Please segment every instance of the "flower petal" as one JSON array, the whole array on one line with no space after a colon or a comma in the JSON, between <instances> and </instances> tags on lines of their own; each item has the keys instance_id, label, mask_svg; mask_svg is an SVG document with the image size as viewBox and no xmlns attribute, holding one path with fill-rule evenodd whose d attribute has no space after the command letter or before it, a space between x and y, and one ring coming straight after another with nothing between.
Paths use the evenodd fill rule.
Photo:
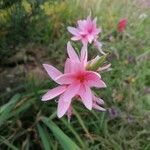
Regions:
<instances>
[{"instance_id":1,"label":"flower petal","mask_svg":"<svg viewBox=\"0 0 150 150\"><path fill-rule=\"evenodd\" d=\"M60 85L65 84L70 84L74 81L74 77L73 74L69 73L65 74L63 74L56 78L57 83L62 84Z\"/></svg>"},{"instance_id":2,"label":"flower petal","mask_svg":"<svg viewBox=\"0 0 150 150\"><path fill-rule=\"evenodd\" d=\"M90 44L91 44L94 39L94 36L92 35L88 35L87 37Z\"/></svg>"},{"instance_id":3,"label":"flower petal","mask_svg":"<svg viewBox=\"0 0 150 150\"><path fill-rule=\"evenodd\" d=\"M97 28L95 32L95 34L99 34L101 32L101 28Z\"/></svg>"},{"instance_id":4,"label":"flower petal","mask_svg":"<svg viewBox=\"0 0 150 150\"><path fill-rule=\"evenodd\" d=\"M50 100L57 96L61 94L66 90L66 86L59 86L50 90L45 94L42 96L42 101L45 101Z\"/></svg>"},{"instance_id":5,"label":"flower petal","mask_svg":"<svg viewBox=\"0 0 150 150\"><path fill-rule=\"evenodd\" d=\"M88 65L92 66L93 65L100 59L100 56L98 54L95 58L89 61L88 60Z\"/></svg>"},{"instance_id":6,"label":"flower petal","mask_svg":"<svg viewBox=\"0 0 150 150\"><path fill-rule=\"evenodd\" d=\"M67 58L65 64L64 71L65 75L67 73L71 73L71 62L69 58Z\"/></svg>"},{"instance_id":7,"label":"flower petal","mask_svg":"<svg viewBox=\"0 0 150 150\"><path fill-rule=\"evenodd\" d=\"M62 75L62 73L54 67L50 65L46 64L43 64L43 66L50 77L55 81L55 80L58 76Z\"/></svg>"},{"instance_id":8,"label":"flower petal","mask_svg":"<svg viewBox=\"0 0 150 150\"><path fill-rule=\"evenodd\" d=\"M72 67L72 73L76 73L75 74L85 71L85 63L83 62L78 62L80 63L74 62L73 61L71 65Z\"/></svg>"},{"instance_id":9,"label":"flower petal","mask_svg":"<svg viewBox=\"0 0 150 150\"><path fill-rule=\"evenodd\" d=\"M71 102L71 100L67 101L68 102L64 101L63 96L64 98L63 93L60 97L58 102L57 113L58 118L60 118L66 113L70 106Z\"/></svg>"},{"instance_id":10,"label":"flower petal","mask_svg":"<svg viewBox=\"0 0 150 150\"><path fill-rule=\"evenodd\" d=\"M101 76L97 73L92 71L87 71L86 78L88 86L92 87L96 87L101 88L106 87L106 84L101 80Z\"/></svg>"},{"instance_id":11,"label":"flower petal","mask_svg":"<svg viewBox=\"0 0 150 150\"><path fill-rule=\"evenodd\" d=\"M102 49L102 43L100 42L96 39L94 42L94 46L98 49L101 54L106 55L106 54Z\"/></svg>"},{"instance_id":12,"label":"flower petal","mask_svg":"<svg viewBox=\"0 0 150 150\"><path fill-rule=\"evenodd\" d=\"M78 28L80 32L83 31L85 31L86 24L86 20L78 20L77 24L78 22Z\"/></svg>"},{"instance_id":13,"label":"flower petal","mask_svg":"<svg viewBox=\"0 0 150 150\"><path fill-rule=\"evenodd\" d=\"M81 36L73 36L71 39L71 40L76 41L81 40Z\"/></svg>"},{"instance_id":14,"label":"flower petal","mask_svg":"<svg viewBox=\"0 0 150 150\"><path fill-rule=\"evenodd\" d=\"M102 107L94 103L93 106L93 108L101 111L105 111L107 110Z\"/></svg>"},{"instance_id":15,"label":"flower petal","mask_svg":"<svg viewBox=\"0 0 150 150\"><path fill-rule=\"evenodd\" d=\"M93 101L99 105L103 105L104 103L104 101L100 98L96 97L93 93Z\"/></svg>"},{"instance_id":16,"label":"flower petal","mask_svg":"<svg viewBox=\"0 0 150 150\"><path fill-rule=\"evenodd\" d=\"M68 121L70 121L72 114L72 106L70 105L66 113L67 113Z\"/></svg>"},{"instance_id":17,"label":"flower petal","mask_svg":"<svg viewBox=\"0 0 150 150\"><path fill-rule=\"evenodd\" d=\"M80 87L80 83L76 82L74 82L74 83L68 86L67 89L63 95L64 102L65 101L69 101L76 95L77 95Z\"/></svg>"},{"instance_id":18,"label":"flower petal","mask_svg":"<svg viewBox=\"0 0 150 150\"><path fill-rule=\"evenodd\" d=\"M99 73L92 71L86 71L86 79L89 80L97 79L101 79L101 75Z\"/></svg>"},{"instance_id":19,"label":"flower petal","mask_svg":"<svg viewBox=\"0 0 150 150\"><path fill-rule=\"evenodd\" d=\"M95 17L93 21L93 24L96 25L97 19L97 17Z\"/></svg>"},{"instance_id":20,"label":"flower petal","mask_svg":"<svg viewBox=\"0 0 150 150\"><path fill-rule=\"evenodd\" d=\"M76 36L80 35L79 34L79 32L77 28L71 27L67 27L68 31L72 34Z\"/></svg>"},{"instance_id":21,"label":"flower petal","mask_svg":"<svg viewBox=\"0 0 150 150\"><path fill-rule=\"evenodd\" d=\"M65 74L70 73L75 73L83 71L81 70L86 70L83 68L85 68L83 64L84 63L79 62L75 62L68 58L66 61L65 65L65 69L64 70ZM59 77L58 76L58 78L59 78Z\"/></svg>"},{"instance_id":22,"label":"flower petal","mask_svg":"<svg viewBox=\"0 0 150 150\"><path fill-rule=\"evenodd\" d=\"M82 101L86 108L88 108L90 111L92 108L92 93L90 89L87 85L82 85L80 88L79 92L80 98L81 96Z\"/></svg>"},{"instance_id":23,"label":"flower petal","mask_svg":"<svg viewBox=\"0 0 150 150\"><path fill-rule=\"evenodd\" d=\"M75 51L70 42L68 42L67 45L67 51L70 59L73 61L79 62L79 58Z\"/></svg>"},{"instance_id":24,"label":"flower petal","mask_svg":"<svg viewBox=\"0 0 150 150\"><path fill-rule=\"evenodd\" d=\"M84 44L81 50L81 54L80 61L84 63L86 66L87 62L88 53L87 48L87 44Z\"/></svg>"},{"instance_id":25,"label":"flower petal","mask_svg":"<svg viewBox=\"0 0 150 150\"><path fill-rule=\"evenodd\" d=\"M110 69L111 64L107 64L107 65L101 67L96 71L100 71L107 70L109 67Z\"/></svg>"}]
</instances>

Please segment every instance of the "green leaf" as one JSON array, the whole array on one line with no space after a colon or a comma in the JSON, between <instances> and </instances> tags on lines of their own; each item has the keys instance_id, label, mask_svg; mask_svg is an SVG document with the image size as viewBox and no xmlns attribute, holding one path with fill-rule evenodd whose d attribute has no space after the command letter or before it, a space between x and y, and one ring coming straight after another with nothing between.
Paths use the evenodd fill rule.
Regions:
<instances>
[{"instance_id":1,"label":"green leaf","mask_svg":"<svg viewBox=\"0 0 150 150\"><path fill-rule=\"evenodd\" d=\"M9 102L0 107L0 114L4 112L6 112L10 111L10 110L16 103L20 98L21 95L19 94L17 94L13 96L9 101Z\"/></svg>"},{"instance_id":2,"label":"green leaf","mask_svg":"<svg viewBox=\"0 0 150 150\"><path fill-rule=\"evenodd\" d=\"M66 126L74 135L82 147L82 148L87 149L86 145L84 143L77 132L75 130L71 124L64 119L62 117L61 121L62 121L65 126L66 124Z\"/></svg>"},{"instance_id":3,"label":"green leaf","mask_svg":"<svg viewBox=\"0 0 150 150\"><path fill-rule=\"evenodd\" d=\"M63 149L68 150L80 150L80 148L74 143L75 142L71 140L73 139L71 139L57 126L54 122L50 120L45 117L43 117L42 120L45 125L51 130L56 138L57 138L61 145Z\"/></svg>"},{"instance_id":4,"label":"green leaf","mask_svg":"<svg viewBox=\"0 0 150 150\"><path fill-rule=\"evenodd\" d=\"M12 144L5 138L1 136L0 137L0 142L4 143L6 145L10 148L12 149L10 150L20 150Z\"/></svg>"},{"instance_id":5,"label":"green leaf","mask_svg":"<svg viewBox=\"0 0 150 150\"><path fill-rule=\"evenodd\" d=\"M20 101L20 94L17 94L11 98L10 101L1 107L0 108L0 126L13 115L12 114L11 112L18 101L19 99Z\"/></svg>"},{"instance_id":6,"label":"green leaf","mask_svg":"<svg viewBox=\"0 0 150 150\"><path fill-rule=\"evenodd\" d=\"M87 135L89 135L89 132L84 123L84 122L78 113L75 109L73 109L74 113L78 120L78 121Z\"/></svg>"},{"instance_id":7,"label":"green leaf","mask_svg":"<svg viewBox=\"0 0 150 150\"><path fill-rule=\"evenodd\" d=\"M39 133L39 134L43 144L44 148L44 150L50 150L51 149L50 145L50 141L49 143L50 139L46 133L45 132L44 128L39 124L37 125Z\"/></svg>"},{"instance_id":8,"label":"green leaf","mask_svg":"<svg viewBox=\"0 0 150 150\"><path fill-rule=\"evenodd\" d=\"M34 98L30 99L26 99L20 100L20 94L19 96L18 94L14 96L8 103L1 107L0 116L0 126L4 124L6 121L14 116L15 117L21 113L22 112L27 110L32 105L34 100L35 100Z\"/></svg>"}]
</instances>

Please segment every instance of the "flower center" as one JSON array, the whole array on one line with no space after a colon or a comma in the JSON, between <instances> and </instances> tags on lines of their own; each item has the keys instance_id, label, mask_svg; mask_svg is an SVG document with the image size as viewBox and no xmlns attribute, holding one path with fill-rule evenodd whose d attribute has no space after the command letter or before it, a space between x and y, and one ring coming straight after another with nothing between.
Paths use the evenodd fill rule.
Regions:
<instances>
[{"instance_id":1,"label":"flower center","mask_svg":"<svg viewBox=\"0 0 150 150\"><path fill-rule=\"evenodd\" d=\"M77 80L81 82L79 83L83 83L85 81L85 77L82 73L81 75L77 76Z\"/></svg>"},{"instance_id":2,"label":"flower center","mask_svg":"<svg viewBox=\"0 0 150 150\"><path fill-rule=\"evenodd\" d=\"M94 28L90 27L88 29L88 33L92 33L93 29Z\"/></svg>"},{"instance_id":3,"label":"flower center","mask_svg":"<svg viewBox=\"0 0 150 150\"><path fill-rule=\"evenodd\" d=\"M82 34L82 38L86 38L87 35L86 34Z\"/></svg>"}]
</instances>

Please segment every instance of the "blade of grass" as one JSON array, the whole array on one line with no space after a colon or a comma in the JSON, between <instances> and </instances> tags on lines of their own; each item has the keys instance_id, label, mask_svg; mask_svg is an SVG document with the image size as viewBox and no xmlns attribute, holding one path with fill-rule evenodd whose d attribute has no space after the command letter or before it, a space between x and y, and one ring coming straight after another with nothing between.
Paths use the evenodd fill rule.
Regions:
<instances>
[{"instance_id":1,"label":"blade of grass","mask_svg":"<svg viewBox=\"0 0 150 150\"><path fill-rule=\"evenodd\" d=\"M73 140L69 138L56 124L52 121L45 117L44 117L41 119L44 124L50 129L56 138L57 138L60 143L62 147L62 148L66 150L66 149L71 150L69 149L74 150L80 150L80 148L73 142L75 141L71 141Z\"/></svg>"},{"instance_id":2,"label":"blade of grass","mask_svg":"<svg viewBox=\"0 0 150 150\"><path fill-rule=\"evenodd\" d=\"M149 150L150 148L150 143L148 144L147 145L144 149L145 150Z\"/></svg>"},{"instance_id":3,"label":"blade of grass","mask_svg":"<svg viewBox=\"0 0 150 150\"><path fill-rule=\"evenodd\" d=\"M104 124L105 116L105 112L102 112L101 114L100 121L101 119L100 125L101 130L102 129Z\"/></svg>"},{"instance_id":4,"label":"blade of grass","mask_svg":"<svg viewBox=\"0 0 150 150\"><path fill-rule=\"evenodd\" d=\"M83 149L87 149L87 147L82 140L79 135L74 129L69 122L68 123L65 119L61 119L61 120L63 123L64 124L65 124L68 129L72 132L82 147Z\"/></svg>"},{"instance_id":5,"label":"blade of grass","mask_svg":"<svg viewBox=\"0 0 150 150\"><path fill-rule=\"evenodd\" d=\"M74 113L78 120L78 121L87 135L93 142L93 138L91 137L89 132L84 123L84 122L78 113L75 109L73 109L73 113Z\"/></svg>"},{"instance_id":6,"label":"blade of grass","mask_svg":"<svg viewBox=\"0 0 150 150\"><path fill-rule=\"evenodd\" d=\"M39 134L43 144L45 150L51 150L50 144L49 141L50 140L48 136L47 137L47 133L46 135L45 132L43 128L39 123L37 126Z\"/></svg>"},{"instance_id":7,"label":"blade of grass","mask_svg":"<svg viewBox=\"0 0 150 150\"><path fill-rule=\"evenodd\" d=\"M49 116L50 121L51 120L54 119L57 115L57 114L56 110L54 113Z\"/></svg>"},{"instance_id":8,"label":"blade of grass","mask_svg":"<svg viewBox=\"0 0 150 150\"><path fill-rule=\"evenodd\" d=\"M20 98L21 95L19 94L17 94L13 96L9 101L9 102L0 107L0 114L4 112L5 110L7 112L8 111L13 107Z\"/></svg>"},{"instance_id":9,"label":"blade of grass","mask_svg":"<svg viewBox=\"0 0 150 150\"><path fill-rule=\"evenodd\" d=\"M25 150L29 150L30 148L30 142L31 140L29 134L24 141L23 141L21 149Z\"/></svg>"},{"instance_id":10,"label":"blade of grass","mask_svg":"<svg viewBox=\"0 0 150 150\"><path fill-rule=\"evenodd\" d=\"M0 126L4 124L6 121L14 116L16 116L22 112L25 111L30 107L31 107L32 104L35 99L34 98L29 100L27 99L24 100L26 101L23 100L16 104L15 102L15 104L7 105L9 107L5 107L8 109L6 111L6 109L1 113L0 114L1 114L0 117Z\"/></svg>"},{"instance_id":11,"label":"blade of grass","mask_svg":"<svg viewBox=\"0 0 150 150\"><path fill-rule=\"evenodd\" d=\"M15 111L14 109L11 116L15 116L22 112L27 110L28 108L32 106L34 100L35 102L35 99L33 98L31 99L29 99L16 108L15 107Z\"/></svg>"},{"instance_id":12,"label":"blade of grass","mask_svg":"<svg viewBox=\"0 0 150 150\"><path fill-rule=\"evenodd\" d=\"M0 126L7 120L9 119L11 115L11 111L12 111L15 105L20 98L20 94L17 94L11 98L10 101L1 107L0 108Z\"/></svg>"},{"instance_id":13,"label":"blade of grass","mask_svg":"<svg viewBox=\"0 0 150 150\"><path fill-rule=\"evenodd\" d=\"M0 136L0 142L1 142L6 145L13 150L20 150L12 144L6 139L4 137Z\"/></svg>"}]
</instances>

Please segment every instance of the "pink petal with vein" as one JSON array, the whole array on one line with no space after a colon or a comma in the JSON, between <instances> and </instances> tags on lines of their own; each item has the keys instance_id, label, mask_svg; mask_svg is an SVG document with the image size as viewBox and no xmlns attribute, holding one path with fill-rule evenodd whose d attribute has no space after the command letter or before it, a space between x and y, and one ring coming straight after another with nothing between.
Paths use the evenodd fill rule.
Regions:
<instances>
[{"instance_id":1,"label":"pink petal with vein","mask_svg":"<svg viewBox=\"0 0 150 150\"><path fill-rule=\"evenodd\" d=\"M91 91L89 87L85 85L82 85L80 88L79 92L80 98L81 96L82 101L86 108L88 108L90 111L92 108L92 95Z\"/></svg>"},{"instance_id":2,"label":"pink petal with vein","mask_svg":"<svg viewBox=\"0 0 150 150\"><path fill-rule=\"evenodd\" d=\"M68 122L69 121L70 121L72 114L72 106L70 105L67 111Z\"/></svg>"},{"instance_id":3,"label":"pink petal with vein","mask_svg":"<svg viewBox=\"0 0 150 150\"><path fill-rule=\"evenodd\" d=\"M67 101L68 102L64 101L63 97L63 93L60 97L58 102L57 113L58 118L60 118L66 113L70 106L71 102L71 100Z\"/></svg>"},{"instance_id":4,"label":"pink petal with vein","mask_svg":"<svg viewBox=\"0 0 150 150\"><path fill-rule=\"evenodd\" d=\"M102 71L107 69L110 68L111 64L107 64L107 65L101 67L96 71Z\"/></svg>"},{"instance_id":5,"label":"pink petal with vein","mask_svg":"<svg viewBox=\"0 0 150 150\"><path fill-rule=\"evenodd\" d=\"M65 74L63 74L56 78L56 80L59 84L63 85L61 84L72 84L70 83L74 82L74 78L73 74L69 73Z\"/></svg>"},{"instance_id":6,"label":"pink petal with vein","mask_svg":"<svg viewBox=\"0 0 150 150\"><path fill-rule=\"evenodd\" d=\"M65 73L71 73L71 62L69 58L67 58L65 63L64 72Z\"/></svg>"},{"instance_id":7,"label":"pink petal with vein","mask_svg":"<svg viewBox=\"0 0 150 150\"><path fill-rule=\"evenodd\" d=\"M93 96L93 101L100 105L103 105L104 103L104 101L100 98L99 98L94 95Z\"/></svg>"},{"instance_id":8,"label":"pink petal with vein","mask_svg":"<svg viewBox=\"0 0 150 150\"><path fill-rule=\"evenodd\" d=\"M73 61L79 62L79 58L75 51L70 42L68 42L67 45L67 51L70 59Z\"/></svg>"},{"instance_id":9,"label":"pink petal with vein","mask_svg":"<svg viewBox=\"0 0 150 150\"><path fill-rule=\"evenodd\" d=\"M54 67L50 65L46 64L43 64L43 66L50 77L55 81L55 80L58 76L62 75L62 73Z\"/></svg>"},{"instance_id":10,"label":"pink petal with vein","mask_svg":"<svg viewBox=\"0 0 150 150\"><path fill-rule=\"evenodd\" d=\"M107 110L102 107L96 104L93 104L93 108L101 111L105 111Z\"/></svg>"},{"instance_id":11,"label":"pink petal with vein","mask_svg":"<svg viewBox=\"0 0 150 150\"><path fill-rule=\"evenodd\" d=\"M71 40L76 41L81 40L81 36L75 36L71 38Z\"/></svg>"},{"instance_id":12,"label":"pink petal with vein","mask_svg":"<svg viewBox=\"0 0 150 150\"><path fill-rule=\"evenodd\" d=\"M72 99L76 94L78 94L79 89L80 87L80 83L76 83L76 82L72 84L67 87L67 89L63 95L63 97L64 101L68 101Z\"/></svg>"},{"instance_id":13,"label":"pink petal with vein","mask_svg":"<svg viewBox=\"0 0 150 150\"><path fill-rule=\"evenodd\" d=\"M91 87L96 87L101 88L106 87L106 84L101 80L101 76L97 73L92 71L88 71L86 76L87 84Z\"/></svg>"},{"instance_id":14,"label":"pink petal with vein","mask_svg":"<svg viewBox=\"0 0 150 150\"><path fill-rule=\"evenodd\" d=\"M79 32L77 28L71 27L67 27L68 31L74 35L77 36L79 35Z\"/></svg>"},{"instance_id":15,"label":"pink petal with vein","mask_svg":"<svg viewBox=\"0 0 150 150\"><path fill-rule=\"evenodd\" d=\"M87 65L87 59L88 55L87 48L87 44L84 44L81 50L81 54L80 61L84 63L84 65Z\"/></svg>"},{"instance_id":16,"label":"pink petal with vein","mask_svg":"<svg viewBox=\"0 0 150 150\"><path fill-rule=\"evenodd\" d=\"M50 100L57 96L61 94L66 90L66 86L59 86L50 90L45 94L42 96L42 101L45 101Z\"/></svg>"}]
</instances>

